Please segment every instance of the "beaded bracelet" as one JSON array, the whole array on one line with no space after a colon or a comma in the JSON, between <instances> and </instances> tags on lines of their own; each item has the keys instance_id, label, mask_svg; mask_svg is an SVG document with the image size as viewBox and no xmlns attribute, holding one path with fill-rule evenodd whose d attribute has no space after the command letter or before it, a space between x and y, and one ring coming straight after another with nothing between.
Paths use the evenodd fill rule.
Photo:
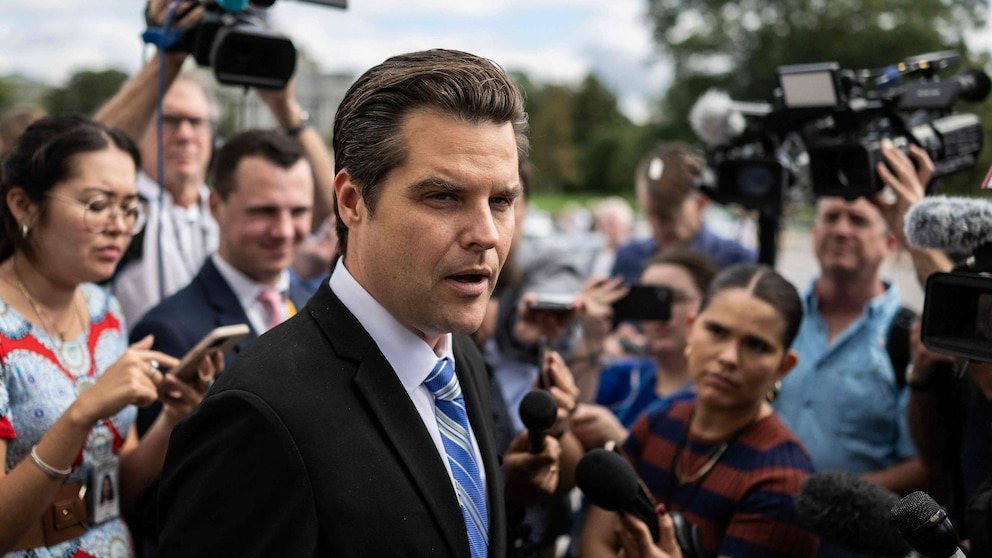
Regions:
<instances>
[{"instance_id":1,"label":"beaded bracelet","mask_svg":"<svg viewBox=\"0 0 992 558\"><path fill-rule=\"evenodd\" d=\"M37 445L34 445L31 450L30 455L35 465L50 477L57 479L63 479L69 475L72 471L72 467L64 469L58 469L46 463L37 455L36 451Z\"/></svg>"}]
</instances>

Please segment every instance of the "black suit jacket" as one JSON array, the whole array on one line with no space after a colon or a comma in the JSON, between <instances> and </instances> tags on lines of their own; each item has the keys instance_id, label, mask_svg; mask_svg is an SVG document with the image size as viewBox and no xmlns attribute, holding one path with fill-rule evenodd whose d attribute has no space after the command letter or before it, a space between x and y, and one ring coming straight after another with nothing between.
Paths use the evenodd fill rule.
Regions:
<instances>
[{"instance_id":1,"label":"black suit jacket","mask_svg":"<svg viewBox=\"0 0 992 558\"><path fill-rule=\"evenodd\" d=\"M325 283L300 313L249 345L215 384L201 406L174 430L163 472L159 504L160 556L333 556L337 557L470 556L465 526L448 474L431 438L408 394L373 340ZM468 337L454 337L455 364L472 428L480 446L486 476L490 519L490 557L505 556L505 526L502 479L493 439L487 377L481 357Z\"/></svg>"}]
</instances>

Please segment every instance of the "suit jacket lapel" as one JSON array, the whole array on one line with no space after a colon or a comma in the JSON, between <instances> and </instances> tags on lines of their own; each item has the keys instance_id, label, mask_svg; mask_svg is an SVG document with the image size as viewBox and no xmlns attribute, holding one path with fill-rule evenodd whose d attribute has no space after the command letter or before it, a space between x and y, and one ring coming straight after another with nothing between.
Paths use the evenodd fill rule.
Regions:
<instances>
[{"instance_id":1,"label":"suit jacket lapel","mask_svg":"<svg viewBox=\"0 0 992 558\"><path fill-rule=\"evenodd\" d=\"M502 474L493 433L493 423L487 385L480 384L488 378L484 363L470 338L456 335L453 340L457 376L465 398L468 417L480 451L485 469L490 521L489 538L490 555L500 556L505 539L503 518L505 514L503 492Z\"/></svg>"},{"instance_id":2,"label":"suit jacket lapel","mask_svg":"<svg viewBox=\"0 0 992 558\"><path fill-rule=\"evenodd\" d=\"M195 280L199 283L207 303L210 307L214 316L214 327L242 323L248 324L250 328L250 334L239 342L233 350L236 354L242 347L246 346L257 337L257 333L248 318L239 300L224 278L218 271L211 258L207 258Z\"/></svg>"},{"instance_id":3,"label":"suit jacket lapel","mask_svg":"<svg viewBox=\"0 0 992 558\"><path fill-rule=\"evenodd\" d=\"M447 472L436 451L428 451L434 444L406 390L381 352L359 322L341 302L325 282L307 304L306 309L324 331L338 356L356 362L358 368L354 378L357 389L371 409L374 419L378 421L386 438L395 449L411 480L417 486L427 508L431 512L452 554L467 556L469 551L466 531L459 506Z\"/></svg>"}]
</instances>

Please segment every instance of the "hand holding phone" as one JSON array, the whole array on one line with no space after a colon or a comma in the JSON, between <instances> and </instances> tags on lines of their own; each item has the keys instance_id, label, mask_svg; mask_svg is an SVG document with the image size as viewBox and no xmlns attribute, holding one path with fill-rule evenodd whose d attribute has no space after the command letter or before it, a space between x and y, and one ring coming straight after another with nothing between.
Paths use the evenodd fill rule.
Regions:
<instances>
[{"instance_id":1,"label":"hand holding phone","mask_svg":"<svg viewBox=\"0 0 992 558\"><path fill-rule=\"evenodd\" d=\"M250 333L250 328L246 323L217 327L206 335L191 349L183 357L178 365L169 372L177 378L187 382L195 379L198 373L197 366L204 355L212 351L217 351L224 353L230 349L240 340Z\"/></svg>"}]
</instances>

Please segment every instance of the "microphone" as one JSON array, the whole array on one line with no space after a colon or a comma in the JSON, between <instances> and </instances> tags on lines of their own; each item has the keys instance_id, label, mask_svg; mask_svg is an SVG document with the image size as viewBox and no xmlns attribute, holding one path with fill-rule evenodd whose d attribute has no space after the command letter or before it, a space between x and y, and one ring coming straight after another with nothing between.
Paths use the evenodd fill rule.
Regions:
<instances>
[{"instance_id":1,"label":"microphone","mask_svg":"<svg viewBox=\"0 0 992 558\"><path fill-rule=\"evenodd\" d=\"M947 250L953 252L970 252L982 245L992 242L992 202L972 198L935 196L923 198L906 213L904 231L909 243L922 248L934 248Z\"/></svg>"},{"instance_id":2,"label":"microphone","mask_svg":"<svg viewBox=\"0 0 992 558\"><path fill-rule=\"evenodd\" d=\"M617 453L600 448L589 450L579 461L576 470L576 482L578 486L591 502L597 506L610 511L629 513L644 522L649 529L653 540L659 541L659 527L653 499L640 480L630 463Z\"/></svg>"},{"instance_id":3,"label":"microphone","mask_svg":"<svg viewBox=\"0 0 992 558\"><path fill-rule=\"evenodd\" d=\"M771 106L766 103L754 103L734 101L725 92L714 89L710 89L697 99L689 113L689 123L694 132L709 146L721 145L729 143L742 134L747 126L745 116L764 116L771 112Z\"/></svg>"},{"instance_id":4,"label":"microphone","mask_svg":"<svg viewBox=\"0 0 992 558\"><path fill-rule=\"evenodd\" d=\"M854 552L875 556L903 557L911 550L890 520L890 510L898 499L897 495L853 473L847 472L823 472L809 475L803 483L799 494L795 496L795 506L801 525L812 531L824 540Z\"/></svg>"},{"instance_id":5,"label":"microphone","mask_svg":"<svg viewBox=\"0 0 992 558\"><path fill-rule=\"evenodd\" d=\"M548 430L555 423L557 416L557 405L554 399L546 390L532 390L524 396L519 407L519 416L528 431L529 441L529 451L533 454L540 453L544 448L544 439Z\"/></svg>"},{"instance_id":6,"label":"microphone","mask_svg":"<svg viewBox=\"0 0 992 558\"><path fill-rule=\"evenodd\" d=\"M916 491L899 500L891 509L892 517L903 536L917 552L927 557L938 558L965 558L964 554L958 546L958 537L953 525L943 509L926 492Z\"/></svg>"}]
</instances>

